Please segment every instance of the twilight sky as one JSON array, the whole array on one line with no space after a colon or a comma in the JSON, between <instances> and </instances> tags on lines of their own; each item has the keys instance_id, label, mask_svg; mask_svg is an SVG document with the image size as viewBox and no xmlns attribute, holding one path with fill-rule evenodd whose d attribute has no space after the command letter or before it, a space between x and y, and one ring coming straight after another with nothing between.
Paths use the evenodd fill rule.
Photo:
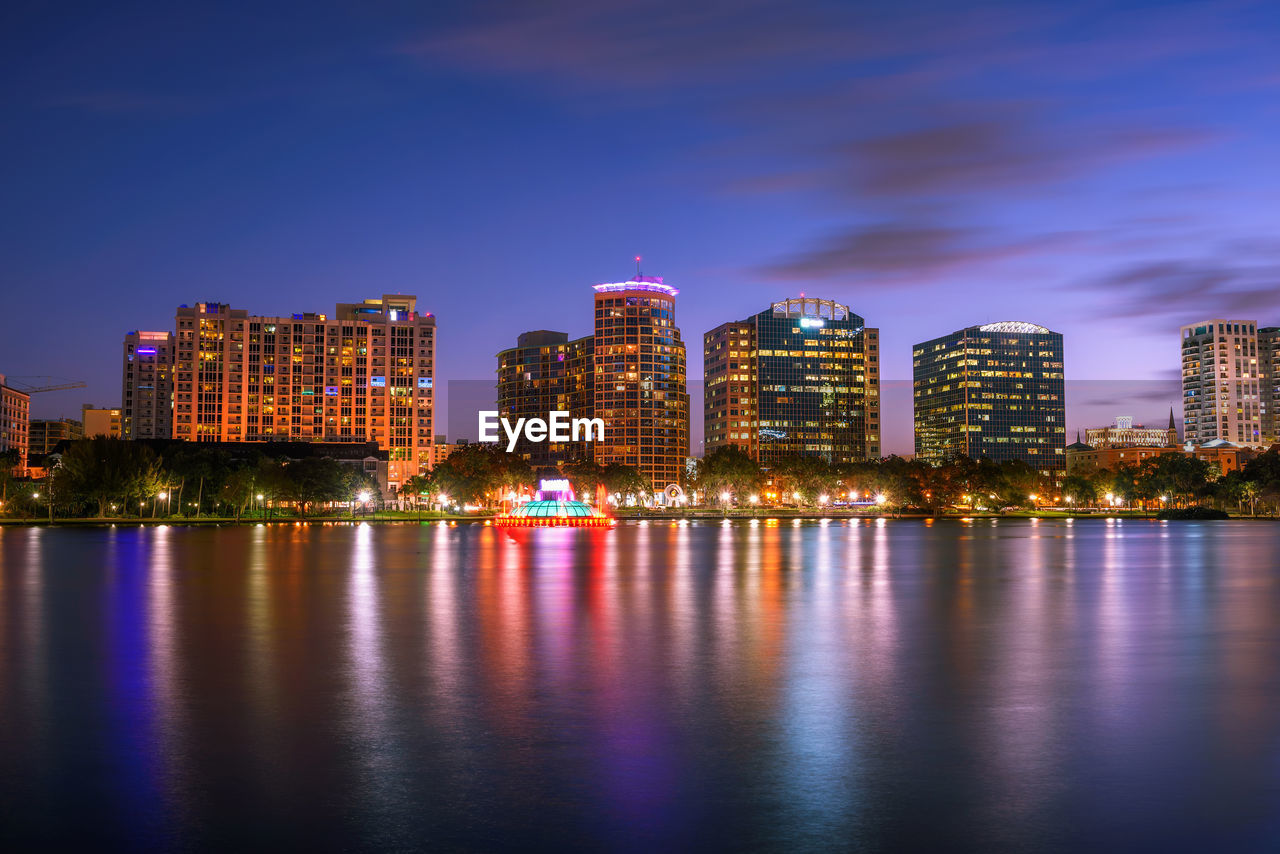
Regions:
<instances>
[{"instance_id":1,"label":"twilight sky","mask_svg":"<svg viewBox=\"0 0 1280 854\"><path fill-rule=\"evenodd\" d=\"M628 278L640 253L646 271L682 288L677 318L690 349L690 379L701 379L701 333L799 292L841 300L882 330L884 377L909 380L912 343L987 320L1030 319L1065 333L1068 381L1135 380L1143 384L1082 383L1073 394L1069 429L1125 412L1149 423L1167 419L1180 323L1227 314L1280 325L1280 6L1274 3L852 2L541 1L531 2L304 4L8 4L1 13L0 278L0 373L84 378L89 390L35 396L34 416L75 415L82 401L119 404L120 337L129 329L171 329L176 304L218 300L262 314L333 310L334 303L394 292L414 293L440 320L439 378L492 382L493 354L530 327L589 332L592 282ZM910 451L910 391L886 399L887 450Z\"/></svg>"}]
</instances>

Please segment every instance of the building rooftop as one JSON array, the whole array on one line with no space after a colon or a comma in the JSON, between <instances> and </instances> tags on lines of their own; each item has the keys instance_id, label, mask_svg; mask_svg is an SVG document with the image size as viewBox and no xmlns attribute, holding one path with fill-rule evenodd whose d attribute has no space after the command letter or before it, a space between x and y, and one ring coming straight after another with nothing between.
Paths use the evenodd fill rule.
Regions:
<instances>
[{"instance_id":1,"label":"building rooftop","mask_svg":"<svg viewBox=\"0 0 1280 854\"><path fill-rule=\"evenodd\" d=\"M1014 321L1002 321L985 324L979 327L980 331L987 332L996 332L1030 334L1053 334L1050 329L1030 322Z\"/></svg>"},{"instance_id":2,"label":"building rooftop","mask_svg":"<svg viewBox=\"0 0 1280 854\"><path fill-rule=\"evenodd\" d=\"M679 290L673 286L665 285L661 276L648 276L638 275L624 282L612 283L602 283L594 285L593 289L598 293L627 291L632 290L659 292L672 297L678 295Z\"/></svg>"}]
</instances>

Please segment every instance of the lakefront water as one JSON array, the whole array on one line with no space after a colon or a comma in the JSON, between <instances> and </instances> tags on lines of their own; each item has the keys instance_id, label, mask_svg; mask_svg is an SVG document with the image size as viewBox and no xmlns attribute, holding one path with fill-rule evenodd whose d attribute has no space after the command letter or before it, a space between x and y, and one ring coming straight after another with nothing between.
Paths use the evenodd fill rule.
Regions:
<instances>
[{"instance_id":1,"label":"lakefront water","mask_svg":"<svg viewBox=\"0 0 1280 854\"><path fill-rule=\"evenodd\" d=\"M1280 851L1280 526L1264 522L1164 523L1145 521L906 521L621 526L612 531L540 530L511 535L483 526L348 525L221 528L0 528L0 845L6 850L654 850Z\"/></svg>"}]
</instances>

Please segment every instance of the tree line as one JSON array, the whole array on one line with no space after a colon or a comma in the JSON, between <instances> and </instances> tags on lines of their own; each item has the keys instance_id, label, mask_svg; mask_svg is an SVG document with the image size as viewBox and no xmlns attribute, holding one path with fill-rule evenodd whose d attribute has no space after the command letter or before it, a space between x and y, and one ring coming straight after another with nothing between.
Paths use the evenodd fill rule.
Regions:
<instances>
[{"instance_id":1,"label":"tree line","mask_svg":"<svg viewBox=\"0 0 1280 854\"><path fill-rule=\"evenodd\" d=\"M1251 513L1280 514L1280 451L1261 454L1223 477L1215 465L1186 454L1166 454L1111 469L1076 471L1063 478L1060 492L1024 462L959 458L940 464L891 456L883 459L832 464L817 456L790 457L763 468L737 446L722 446L693 462L685 487L691 504L707 506L789 505L801 507L859 503L937 513L958 506L988 511L1033 506L1163 508L1213 507ZM377 482L358 469L323 456L283 461L255 451L238 457L195 443L177 444L159 453L146 443L100 437L72 443L43 482L18 482L0 465L0 495L4 512L14 515L98 516L209 515L241 517L252 510L280 509L306 516L325 504L382 499ZM401 488L401 498L451 507L499 507L511 496L536 489L537 473L526 461L489 444L461 447L431 471L409 479ZM635 466L577 461L563 466L560 475L568 479L579 496L590 501L601 487L621 503L647 503L656 489Z\"/></svg>"},{"instance_id":2,"label":"tree line","mask_svg":"<svg viewBox=\"0 0 1280 854\"><path fill-rule=\"evenodd\" d=\"M320 505L352 501L365 492L371 501L381 498L378 483L362 471L329 458L277 459L254 450L240 457L192 442L174 445L161 454L146 443L101 437L72 442L42 482L4 481L4 510L13 515L78 517L185 516L221 515L239 518L255 507L264 512L268 506L306 515Z\"/></svg>"}]
</instances>

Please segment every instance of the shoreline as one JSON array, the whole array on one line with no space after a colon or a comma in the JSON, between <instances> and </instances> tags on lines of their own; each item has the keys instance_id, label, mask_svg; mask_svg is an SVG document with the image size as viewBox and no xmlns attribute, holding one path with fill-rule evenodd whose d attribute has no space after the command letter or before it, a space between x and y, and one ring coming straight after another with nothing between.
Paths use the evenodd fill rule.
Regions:
<instances>
[{"instance_id":1,"label":"shoreline","mask_svg":"<svg viewBox=\"0 0 1280 854\"><path fill-rule=\"evenodd\" d=\"M736 523L797 521L802 522L839 522L855 520L932 520L954 522L969 522L982 520L1097 519L1141 520L1158 521L1157 513L1148 511L1091 513L1052 511L1040 512L927 514L923 513L842 513L784 510L775 512L731 513L688 511L683 513L673 512L627 513L615 516L619 523L656 522ZM172 526L195 527L231 527L374 524L383 525L414 525L453 524L484 525L491 522L493 515L436 514L419 517L411 515L371 516L325 516L260 519L206 517L197 519L180 517L148 519L111 517L97 518L58 518L0 519L0 527L149 527ZM1233 515L1227 520L1206 520L1211 521L1278 521L1274 516ZM1164 521L1197 521L1172 519Z\"/></svg>"}]
</instances>

